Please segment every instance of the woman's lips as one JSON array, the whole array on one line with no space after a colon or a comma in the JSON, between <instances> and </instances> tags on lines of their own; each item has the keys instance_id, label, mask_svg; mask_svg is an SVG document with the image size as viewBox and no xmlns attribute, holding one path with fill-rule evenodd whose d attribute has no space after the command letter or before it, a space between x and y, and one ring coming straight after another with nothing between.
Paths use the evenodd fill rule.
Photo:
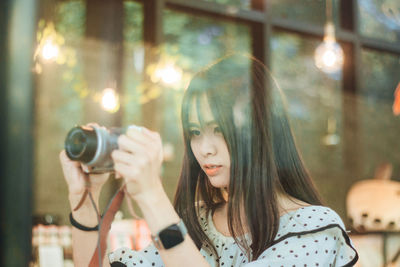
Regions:
<instances>
[{"instance_id":1,"label":"woman's lips","mask_svg":"<svg viewBox=\"0 0 400 267\"><path fill-rule=\"evenodd\" d=\"M222 165L216 165L210 164L206 164L205 166L204 164L204 169L205 173L209 176L213 176L217 175L220 171L222 167Z\"/></svg>"}]
</instances>

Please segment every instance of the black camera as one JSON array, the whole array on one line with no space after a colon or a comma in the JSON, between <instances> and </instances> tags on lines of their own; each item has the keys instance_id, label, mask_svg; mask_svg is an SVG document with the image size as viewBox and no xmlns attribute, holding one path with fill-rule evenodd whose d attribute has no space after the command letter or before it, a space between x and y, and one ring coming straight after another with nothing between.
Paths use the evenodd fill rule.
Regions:
<instances>
[{"instance_id":1,"label":"black camera","mask_svg":"<svg viewBox=\"0 0 400 267\"><path fill-rule=\"evenodd\" d=\"M116 149L118 149L118 145L117 141L119 136L125 132L127 128L113 128L107 129L103 127L95 126L76 126L69 131L65 140L65 148L67 156L72 160L81 162L84 166L84 171L88 173L100 173L111 172L114 170L113 165L113 161L111 157L111 152Z\"/></svg>"}]
</instances>

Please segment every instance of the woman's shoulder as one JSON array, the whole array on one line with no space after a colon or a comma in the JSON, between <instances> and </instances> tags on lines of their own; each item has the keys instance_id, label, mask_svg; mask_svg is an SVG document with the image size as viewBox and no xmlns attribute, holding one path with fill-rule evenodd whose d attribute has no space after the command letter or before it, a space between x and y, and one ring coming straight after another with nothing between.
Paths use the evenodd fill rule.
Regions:
<instances>
[{"instance_id":1,"label":"woman's shoulder","mask_svg":"<svg viewBox=\"0 0 400 267\"><path fill-rule=\"evenodd\" d=\"M335 227L339 228L344 231L346 230L343 222L341 218L334 210L329 207L320 205L306 205L308 206L303 206L295 210L290 211L284 214L280 217L279 228L276 238L282 237L288 234L304 233L311 232L316 232Z\"/></svg>"},{"instance_id":2,"label":"woman's shoulder","mask_svg":"<svg viewBox=\"0 0 400 267\"><path fill-rule=\"evenodd\" d=\"M352 242L348 236L342 220L338 214L330 207L319 205L306 205L291 211L287 212L280 217L279 228L274 240L270 247L258 258L262 264L264 259L268 259L268 263L272 266L288 265L292 266L292 263L306 264L314 260L320 266L328 266L336 261L339 266L351 266L358 260L358 255L354 247Z\"/></svg>"},{"instance_id":3,"label":"woman's shoulder","mask_svg":"<svg viewBox=\"0 0 400 267\"><path fill-rule=\"evenodd\" d=\"M269 248L262 253L259 258L261 264L256 266L263 266L264 260L268 260L269 266L291 266L296 262L296 266L310 263L314 261L317 266L353 266L358 259L358 255L346 231L341 218L334 210L325 206L313 205L309 205L287 213L281 216L279 229L274 241Z\"/></svg>"},{"instance_id":4,"label":"woman's shoulder","mask_svg":"<svg viewBox=\"0 0 400 267\"><path fill-rule=\"evenodd\" d=\"M292 220L295 221L307 223L307 221L315 225L315 226L322 225L324 221L324 223L337 223L344 224L340 217L336 212L336 211L331 208L327 206L319 205L306 205L308 206L303 206L296 209L288 212L282 215L281 219L287 218L288 221ZM345 225L340 225L343 226Z\"/></svg>"}]
</instances>

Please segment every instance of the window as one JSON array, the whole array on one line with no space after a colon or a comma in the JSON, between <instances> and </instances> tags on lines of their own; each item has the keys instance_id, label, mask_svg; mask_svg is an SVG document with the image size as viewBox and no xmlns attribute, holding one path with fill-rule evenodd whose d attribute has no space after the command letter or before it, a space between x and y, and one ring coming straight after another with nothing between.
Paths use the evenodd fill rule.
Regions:
<instances>
[{"instance_id":1,"label":"window","mask_svg":"<svg viewBox=\"0 0 400 267\"><path fill-rule=\"evenodd\" d=\"M400 23L399 18L400 6L396 0L389 0L385 1L375 0L358 0L358 8L360 20L359 19L360 27L360 31L364 36L379 39L390 42L400 42L399 25Z\"/></svg>"}]
</instances>

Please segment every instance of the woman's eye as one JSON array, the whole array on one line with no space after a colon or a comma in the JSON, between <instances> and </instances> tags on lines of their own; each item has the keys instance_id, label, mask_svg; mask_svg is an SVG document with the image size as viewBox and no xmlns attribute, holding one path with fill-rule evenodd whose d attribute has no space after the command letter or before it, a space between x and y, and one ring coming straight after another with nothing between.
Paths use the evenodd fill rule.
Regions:
<instances>
[{"instance_id":1,"label":"woman's eye","mask_svg":"<svg viewBox=\"0 0 400 267\"><path fill-rule=\"evenodd\" d=\"M200 135L200 131L198 130L190 130L189 132L190 136L199 136Z\"/></svg>"},{"instance_id":2,"label":"woman's eye","mask_svg":"<svg viewBox=\"0 0 400 267\"><path fill-rule=\"evenodd\" d=\"M220 127L215 127L214 130L215 133L221 133L221 131Z\"/></svg>"}]
</instances>

